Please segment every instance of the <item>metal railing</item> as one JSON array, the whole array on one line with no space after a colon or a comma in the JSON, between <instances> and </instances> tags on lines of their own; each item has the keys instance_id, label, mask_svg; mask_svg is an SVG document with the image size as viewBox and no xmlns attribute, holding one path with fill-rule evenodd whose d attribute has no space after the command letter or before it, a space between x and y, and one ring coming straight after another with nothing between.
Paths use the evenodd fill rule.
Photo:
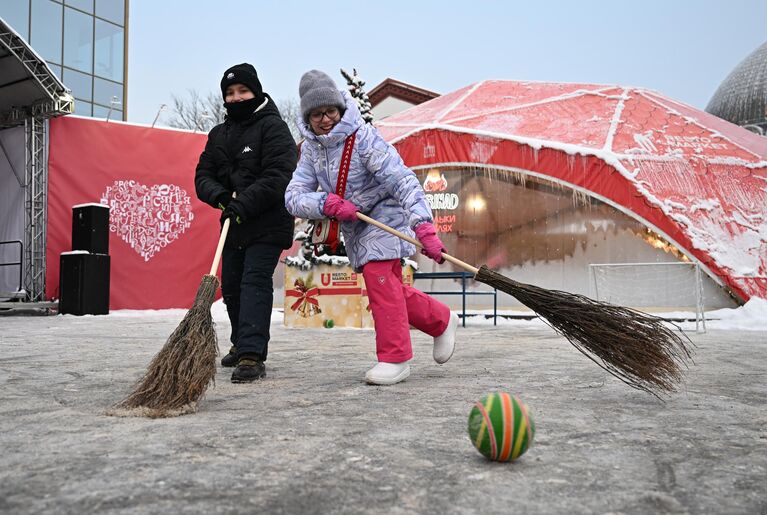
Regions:
<instances>
[{"instance_id":1,"label":"metal railing","mask_svg":"<svg viewBox=\"0 0 767 515\"><path fill-rule=\"evenodd\" d=\"M462 295L462 326L465 327L466 321L466 297L469 295L493 295L493 315L494 325L497 325L497 290L489 291L485 291L467 290L467 280L473 279L474 275L468 272L415 272L413 275L414 281L420 278L427 279L459 279L461 282L461 290L444 290L424 291L423 293L434 295Z\"/></svg>"},{"instance_id":2,"label":"metal railing","mask_svg":"<svg viewBox=\"0 0 767 515\"><path fill-rule=\"evenodd\" d=\"M16 292L21 292L23 289L23 242L19 240L9 240L7 241L0 241L0 246L6 245L19 244L19 256L18 261L4 262L0 263L0 267L11 266L19 266L18 280L18 284Z\"/></svg>"}]
</instances>

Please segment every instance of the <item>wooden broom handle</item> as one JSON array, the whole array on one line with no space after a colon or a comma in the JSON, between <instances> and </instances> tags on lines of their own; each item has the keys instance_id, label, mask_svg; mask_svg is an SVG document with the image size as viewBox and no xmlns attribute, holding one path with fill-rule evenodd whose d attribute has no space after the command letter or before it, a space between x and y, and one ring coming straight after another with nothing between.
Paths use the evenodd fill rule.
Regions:
<instances>
[{"instance_id":1,"label":"wooden broom handle","mask_svg":"<svg viewBox=\"0 0 767 515\"><path fill-rule=\"evenodd\" d=\"M231 219L229 216L224 222L219 240L214 258L209 275L216 275L220 260L222 255L223 249L228 232L231 221Z\"/></svg>"},{"instance_id":2,"label":"wooden broom handle","mask_svg":"<svg viewBox=\"0 0 767 515\"><path fill-rule=\"evenodd\" d=\"M418 249L423 248L423 246L418 240L384 224L361 213L356 212L358 219L375 226L416 246ZM475 275L479 272L477 268L446 253L442 253L442 257L446 260L465 270L470 272Z\"/></svg>"},{"instance_id":3,"label":"wooden broom handle","mask_svg":"<svg viewBox=\"0 0 767 515\"><path fill-rule=\"evenodd\" d=\"M231 222L231 216L225 219L220 236L216 251L209 275L216 275L220 260L222 255L223 249L228 232ZM232 195L232 199L236 198L236 191Z\"/></svg>"}]
</instances>

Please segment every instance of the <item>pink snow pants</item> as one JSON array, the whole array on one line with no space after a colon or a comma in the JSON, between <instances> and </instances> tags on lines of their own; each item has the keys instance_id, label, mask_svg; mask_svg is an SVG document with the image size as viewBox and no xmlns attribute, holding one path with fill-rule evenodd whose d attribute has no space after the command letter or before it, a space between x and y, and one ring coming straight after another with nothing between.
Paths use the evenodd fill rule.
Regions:
<instances>
[{"instance_id":1,"label":"pink snow pants","mask_svg":"<svg viewBox=\"0 0 767 515\"><path fill-rule=\"evenodd\" d=\"M372 261L363 266L363 274L373 316L376 335L376 345L377 357L380 362L395 363L403 362L412 358L412 349L409 329L411 325L417 329L433 337L441 335L447 327L450 317L450 309L444 304L416 289L402 283L400 259L381 261Z\"/></svg>"}]
</instances>

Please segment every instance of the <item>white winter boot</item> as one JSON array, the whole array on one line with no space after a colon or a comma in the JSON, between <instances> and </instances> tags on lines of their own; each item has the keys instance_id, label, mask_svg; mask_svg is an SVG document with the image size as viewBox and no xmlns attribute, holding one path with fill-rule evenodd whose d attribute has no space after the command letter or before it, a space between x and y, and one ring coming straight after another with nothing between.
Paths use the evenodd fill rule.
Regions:
<instances>
[{"instance_id":1,"label":"white winter boot","mask_svg":"<svg viewBox=\"0 0 767 515\"><path fill-rule=\"evenodd\" d=\"M402 381L410 375L410 368L407 362L397 363L391 363L379 362L374 367L367 371L365 378L367 383L379 385L392 385Z\"/></svg>"},{"instance_id":2,"label":"white winter boot","mask_svg":"<svg viewBox=\"0 0 767 515\"><path fill-rule=\"evenodd\" d=\"M434 338L433 357L438 364L446 363L452 357L455 347L455 337L459 321L457 314L451 313L447 327L442 334Z\"/></svg>"}]
</instances>

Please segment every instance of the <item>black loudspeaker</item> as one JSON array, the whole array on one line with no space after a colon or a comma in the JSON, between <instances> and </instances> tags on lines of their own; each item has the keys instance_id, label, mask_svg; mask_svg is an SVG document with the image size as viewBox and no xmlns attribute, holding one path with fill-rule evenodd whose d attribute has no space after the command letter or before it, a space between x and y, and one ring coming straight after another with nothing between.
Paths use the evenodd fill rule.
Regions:
<instances>
[{"instance_id":1,"label":"black loudspeaker","mask_svg":"<svg viewBox=\"0 0 767 515\"><path fill-rule=\"evenodd\" d=\"M74 251L60 254L59 314L89 315L109 314L110 274L110 256L102 254L92 254L81 251Z\"/></svg>"},{"instance_id":2,"label":"black loudspeaker","mask_svg":"<svg viewBox=\"0 0 767 515\"><path fill-rule=\"evenodd\" d=\"M109 254L109 207L104 205L92 203L73 206L72 231L72 250L82 250L94 254Z\"/></svg>"}]
</instances>

